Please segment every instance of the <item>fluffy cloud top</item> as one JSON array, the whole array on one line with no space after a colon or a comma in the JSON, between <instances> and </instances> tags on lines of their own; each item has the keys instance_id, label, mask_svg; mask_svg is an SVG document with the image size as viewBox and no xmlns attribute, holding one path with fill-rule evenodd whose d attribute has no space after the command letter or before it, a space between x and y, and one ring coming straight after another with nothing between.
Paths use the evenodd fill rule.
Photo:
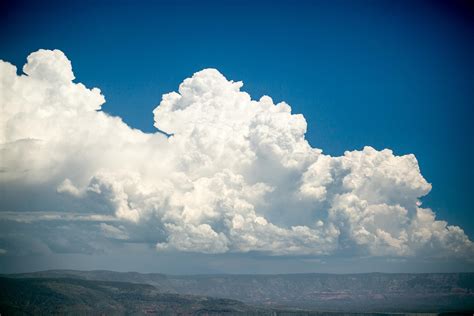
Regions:
<instances>
[{"instance_id":1,"label":"fluffy cloud top","mask_svg":"<svg viewBox=\"0 0 474 316\"><path fill-rule=\"evenodd\" d=\"M88 223L95 239L87 241L95 247L98 238L123 242L152 242L158 251L174 250L213 253L256 251L273 255L303 255L444 256L472 257L474 246L461 228L436 219L432 210L421 207L420 198L429 193L431 186L422 176L415 155L396 156L388 149L380 151L367 147L360 151L349 151L340 157L332 157L310 146L305 139L307 124L302 114L292 114L290 106L283 102L276 104L267 95L257 101L241 90L243 83L230 81L215 69L205 69L184 80L178 91L165 94L154 112L155 126L171 136L167 137L161 133L147 134L129 127L119 119L100 111L105 100L98 88L89 89L74 80L71 63L61 51L40 50L30 55L19 77L15 66L0 60L1 117L0 121L1 189L19 192L25 190L46 192L48 199L83 206L82 215L53 212L54 219L43 214L35 219L33 213L2 208L0 220L23 222L58 220L69 222L67 228ZM20 194L11 198L8 205L19 205ZM48 247L48 235L41 233L40 238ZM0 240L15 236L0 234ZM44 210L42 205L34 205L35 209Z\"/></svg>"}]
</instances>

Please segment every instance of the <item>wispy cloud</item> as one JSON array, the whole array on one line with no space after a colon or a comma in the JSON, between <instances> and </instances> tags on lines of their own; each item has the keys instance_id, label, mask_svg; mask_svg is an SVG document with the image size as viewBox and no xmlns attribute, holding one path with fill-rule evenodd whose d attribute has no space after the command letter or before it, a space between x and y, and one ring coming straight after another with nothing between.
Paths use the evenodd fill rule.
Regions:
<instances>
[{"instance_id":1,"label":"wispy cloud","mask_svg":"<svg viewBox=\"0 0 474 316\"><path fill-rule=\"evenodd\" d=\"M75 222L73 221L82 222L112 222L123 221L116 217L117 216L98 214L89 214L69 212L50 212L44 211L22 212L2 211L0 214L0 221L11 221L23 223L31 223L39 221L58 221Z\"/></svg>"}]
</instances>

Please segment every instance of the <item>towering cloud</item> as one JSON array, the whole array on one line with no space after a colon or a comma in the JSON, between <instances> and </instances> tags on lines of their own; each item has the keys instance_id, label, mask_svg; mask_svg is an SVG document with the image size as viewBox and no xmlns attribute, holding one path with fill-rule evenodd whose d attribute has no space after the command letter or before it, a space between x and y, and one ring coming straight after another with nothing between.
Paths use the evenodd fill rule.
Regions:
<instances>
[{"instance_id":1,"label":"towering cloud","mask_svg":"<svg viewBox=\"0 0 474 316\"><path fill-rule=\"evenodd\" d=\"M67 226L73 236L81 236L81 231L89 237L79 238L91 246L73 250L94 249L100 241L153 243L158 251L174 250L213 253L257 251L271 255L301 255L446 256L473 257L474 246L461 228L436 219L432 210L422 207L419 199L429 193L431 186L421 175L414 155L396 156L388 149L379 151L367 146L361 151L349 151L340 157L332 157L309 145L305 138L307 123L301 114L292 114L290 106L284 102L276 104L267 95L257 101L241 90L243 83L230 81L215 69L205 69L184 80L177 92L166 94L154 111L155 127L171 136L160 133L148 134L129 127L119 119L100 111L105 100L98 88L90 89L75 82L70 62L61 51L40 50L31 54L19 77L14 65L0 61L1 119L0 123L1 161L0 189L8 194L1 206L0 220L4 222L61 222L51 235ZM26 212L21 195L40 191L42 196L28 211L42 211L36 213ZM59 247L46 231L41 231L36 238L51 250L67 248L68 244ZM0 233L0 241L17 237ZM4 253L14 253L16 249L6 249Z\"/></svg>"}]
</instances>

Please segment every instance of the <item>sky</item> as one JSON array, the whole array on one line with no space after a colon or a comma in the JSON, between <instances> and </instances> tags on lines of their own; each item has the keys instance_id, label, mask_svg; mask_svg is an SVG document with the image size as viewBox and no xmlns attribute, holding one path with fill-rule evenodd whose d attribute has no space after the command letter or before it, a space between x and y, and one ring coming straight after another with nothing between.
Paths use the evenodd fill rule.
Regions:
<instances>
[{"instance_id":1,"label":"sky","mask_svg":"<svg viewBox=\"0 0 474 316\"><path fill-rule=\"evenodd\" d=\"M238 273L474 271L472 237L474 233L471 198L473 131L474 10L468 2L409 1L272 1L163 1L37 2L2 2L0 36L2 124L2 161L0 217L0 273L60 268L129 270L174 273Z\"/></svg>"}]
</instances>

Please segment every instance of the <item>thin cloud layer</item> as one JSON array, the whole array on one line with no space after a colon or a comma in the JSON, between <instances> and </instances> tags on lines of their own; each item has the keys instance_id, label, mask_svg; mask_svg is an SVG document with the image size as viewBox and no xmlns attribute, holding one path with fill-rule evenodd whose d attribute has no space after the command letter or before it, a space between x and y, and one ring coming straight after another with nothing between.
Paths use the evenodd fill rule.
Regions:
<instances>
[{"instance_id":1,"label":"thin cloud layer","mask_svg":"<svg viewBox=\"0 0 474 316\"><path fill-rule=\"evenodd\" d=\"M98 88L89 89L74 80L71 63L61 51L40 50L30 55L21 75L17 75L16 67L5 61L0 61L0 84L2 115L0 119L1 169L0 185L3 192L14 192L10 197L6 197L0 213L0 221L32 226L36 222L59 221L77 237L82 229L89 233L81 239L88 247L69 245L75 241L67 238L62 246L44 230L37 234L36 242L52 251L69 247L75 252L99 250L101 244L132 242L153 244L158 251L175 250L189 252L216 253L255 251L271 255L424 256L473 258L474 246L461 228L436 219L434 212L421 206L420 198L429 193L431 186L422 176L415 155L396 156L388 149L380 151L367 147L360 151L349 151L338 157L332 157L309 145L305 138L307 123L301 114L292 114L290 106L283 102L276 104L267 95L257 101L241 90L243 83L230 81L215 69L205 69L184 80L177 91L165 95L154 111L155 127L171 136L160 133L148 134L129 127L120 119L99 111L105 100ZM44 200L56 202L58 210L51 210L40 202L27 211L21 199L21 192L43 192ZM0 246L17 245L18 234L9 231L8 235L0 233L0 239L11 241ZM29 211L51 211L54 217L45 216L44 212L37 218ZM65 206L77 206L69 213L64 211ZM6 248L5 255L16 250Z\"/></svg>"}]
</instances>

